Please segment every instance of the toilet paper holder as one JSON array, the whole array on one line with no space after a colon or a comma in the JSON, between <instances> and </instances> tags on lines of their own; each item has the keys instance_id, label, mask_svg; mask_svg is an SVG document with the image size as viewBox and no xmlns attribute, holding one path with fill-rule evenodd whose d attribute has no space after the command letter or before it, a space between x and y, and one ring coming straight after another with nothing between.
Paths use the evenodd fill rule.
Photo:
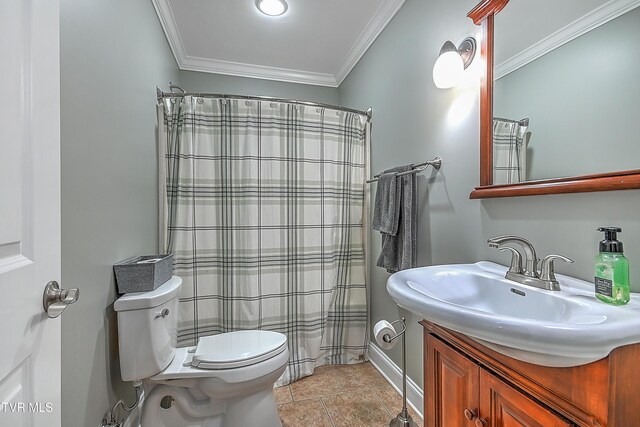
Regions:
<instances>
[{"instance_id":1,"label":"toilet paper holder","mask_svg":"<svg viewBox=\"0 0 640 427\"><path fill-rule=\"evenodd\" d=\"M396 332L394 337L387 333L382 336L382 340L387 343L390 343L402 335L402 394L403 406L401 412L393 419L391 421L389 425L391 427L416 427L416 424L408 413L406 391L407 378L406 373L406 335L405 333L407 329L406 322L406 318L403 317L390 323L395 332L395 324L401 322L402 324L402 329L400 332Z\"/></svg>"},{"instance_id":2,"label":"toilet paper holder","mask_svg":"<svg viewBox=\"0 0 640 427\"><path fill-rule=\"evenodd\" d=\"M390 343L397 338L402 335L406 332L406 320L403 316L402 318L394 321L389 324L394 325L399 322L403 323L402 324L402 329L400 332L396 332L396 334L392 337L388 334L383 335L383 340L388 343Z\"/></svg>"}]
</instances>

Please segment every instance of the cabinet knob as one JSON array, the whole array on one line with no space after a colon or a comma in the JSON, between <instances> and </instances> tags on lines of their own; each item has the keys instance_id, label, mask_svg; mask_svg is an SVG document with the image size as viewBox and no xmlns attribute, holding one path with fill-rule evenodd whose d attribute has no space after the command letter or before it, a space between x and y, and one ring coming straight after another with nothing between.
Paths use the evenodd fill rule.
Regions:
<instances>
[{"instance_id":1,"label":"cabinet knob","mask_svg":"<svg viewBox=\"0 0 640 427\"><path fill-rule=\"evenodd\" d=\"M464 411L464 415L466 419L471 421L477 418L477 414L475 410L465 409Z\"/></svg>"},{"instance_id":2,"label":"cabinet knob","mask_svg":"<svg viewBox=\"0 0 640 427\"><path fill-rule=\"evenodd\" d=\"M485 427L488 425L487 421L481 418L476 418L475 421L475 426L478 427Z\"/></svg>"}]
</instances>

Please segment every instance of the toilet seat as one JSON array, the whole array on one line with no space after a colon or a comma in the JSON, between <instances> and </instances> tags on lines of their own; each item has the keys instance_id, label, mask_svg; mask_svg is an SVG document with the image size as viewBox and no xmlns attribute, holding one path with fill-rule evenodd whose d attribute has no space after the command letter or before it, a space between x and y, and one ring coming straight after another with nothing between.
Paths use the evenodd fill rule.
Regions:
<instances>
[{"instance_id":1,"label":"toilet seat","mask_svg":"<svg viewBox=\"0 0 640 427\"><path fill-rule=\"evenodd\" d=\"M276 332L256 330L244 330L199 338L191 363L194 368L217 370L239 368L257 363L271 358L283 352L287 347L287 339L285 335Z\"/></svg>"},{"instance_id":2,"label":"toilet seat","mask_svg":"<svg viewBox=\"0 0 640 427\"><path fill-rule=\"evenodd\" d=\"M204 340L206 344L201 347L199 367L193 364L193 359L198 347L183 347L175 349L175 357L164 370L148 379L157 382L209 378L217 378L226 382L242 381L266 375L283 365L287 363L289 356L286 336L279 333L263 331L238 331L242 332L257 332L264 338L263 345L254 347L253 351L249 348L245 348L246 353L243 357L239 344L226 348L217 348L203 354L203 349L209 350L209 343L219 343L220 338L213 340L207 339L225 336L229 333L200 338L199 343ZM276 334L270 337L273 343L269 345L269 338L266 334ZM202 363L202 358L215 360L206 362ZM219 368L205 368L201 366L216 366ZM223 354L227 354L226 358L218 357ZM229 352L230 347L235 350ZM245 338L249 338L248 334Z\"/></svg>"}]
</instances>

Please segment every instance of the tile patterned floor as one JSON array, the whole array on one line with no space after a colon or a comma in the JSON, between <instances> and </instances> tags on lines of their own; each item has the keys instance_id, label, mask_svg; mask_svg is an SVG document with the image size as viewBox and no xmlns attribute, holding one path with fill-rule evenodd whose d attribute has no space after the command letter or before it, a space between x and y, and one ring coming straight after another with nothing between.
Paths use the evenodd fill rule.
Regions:
<instances>
[{"instance_id":1,"label":"tile patterned floor","mask_svg":"<svg viewBox=\"0 0 640 427\"><path fill-rule=\"evenodd\" d=\"M402 405L402 398L369 362L360 364L350 365L323 366L316 369L314 374L286 386L273 389L282 422L284 427L388 427L390 420L400 412ZM423 425L422 419L409 407L410 414L419 427Z\"/></svg>"}]
</instances>

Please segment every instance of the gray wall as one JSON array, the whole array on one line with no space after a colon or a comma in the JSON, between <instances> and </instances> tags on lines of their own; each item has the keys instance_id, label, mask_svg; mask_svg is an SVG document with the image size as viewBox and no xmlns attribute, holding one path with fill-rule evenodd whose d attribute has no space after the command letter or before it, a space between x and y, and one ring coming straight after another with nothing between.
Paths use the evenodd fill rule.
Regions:
<instances>
[{"instance_id":1,"label":"gray wall","mask_svg":"<svg viewBox=\"0 0 640 427\"><path fill-rule=\"evenodd\" d=\"M533 240L542 255L554 251L576 259L572 266L558 265L558 271L590 280L599 235L593 229L599 225L620 225L633 276L640 257L639 191L633 191L472 201L467 196L478 181L478 84L468 89L436 90L431 79L432 66L444 40L459 41L478 30L465 15L477 1L409 0L338 90L189 72L178 72L150 1L134 2L123 0L63 0L61 12L62 230L62 284L82 288L80 301L63 314L63 426L95 426L117 397L131 397L130 384L122 384L119 378L116 326L112 305L116 296L111 264L135 254L155 251L157 238L154 85L165 87L170 79L189 90L288 97L331 103L339 103L357 108L374 107L373 170L441 155L445 164L438 175L424 174L419 179L419 265L455 263L487 259L507 263L507 259L486 247L486 238L501 233L518 233ZM385 285L388 274L375 266L372 270L372 324L381 318L394 319L401 312L387 295ZM422 341L417 317L409 315L409 375L422 385ZM374 265L380 243L378 235L373 236L371 256ZM398 348L391 355L399 363Z\"/></svg>"},{"instance_id":2,"label":"gray wall","mask_svg":"<svg viewBox=\"0 0 640 427\"><path fill-rule=\"evenodd\" d=\"M155 85L167 89L169 81L183 85L186 90L285 97L329 103L338 103L338 89L192 72L179 71L165 38L151 1L103 0L61 0L61 138L62 194L62 282L65 287L80 287L80 301L62 315L63 343L62 426L74 427L99 425L106 411L120 398L133 399L132 386L120 380L116 317L111 305L117 296L111 265L128 257L157 251L157 178L155 124Z\"/></svg>"},{"instance_id":3,"label":"gray wall","mask_svg":"<svg viewBox=\"0 0 640 427\"><path fill-rule=\"evenodd\" d=\"M66 287L79 287L80 300L62 315L62 405L62 425L66 427L98 426L108 408L121 396L132 402L131 384L121 383L118 361L117 330L112 304L116 297L112 269L113 263L137 254L155 252L157 247L157 189L155 123L155 85L177 79L178 70L150 1L110 0L62 0L61 5L61 123L62 233L62 284Z\"/></svg>"},{"instance_id":4,"label":"gray wall","mask_svg":"<svg viewBox=\"0 0 640 427\"><path fill-rule=\"evenodd\" d=\"M629 191L474 200L467 198L470 192L479 182L479 93L477 80L471 88L442 90L435 88L431 76L434 62L444 41L451 40L458 43L465 37L479 31L466 16L477 0L436 1L408 0L340 87L340 102L346 106L373 105L372 168L374 172L395 165L430 159L437 155L443 157L443 167L437 175L425 174L419 180L418 265L461 263L490 260L508 264L508 256L487 247L485 239L498 234L519 234L532 240L541 255L560 253L575 259L574 265L557 265L558 272L589 280L593 278L593 261L600 237L595 228L601 225L620 225L624 231L621 235L631 266L631 276L635 277L640 264L640 190ZM383 318L393 320L402 312L388 296L385 285L388 274L374 265L381 241L375 232L371 244L371 302L372 324ZM410 315L408 374L422 386L422 338L417 316ZM394 361L399 364L399 348L390 353ZM631 288L640 292L640 283L634 281Z\"/></svg>"},{"instance_id":5,"label":"gray wall","mask_svg":"<svg viewBox=\"0 0 640 427\"><path fill-rule=\"evenodd\" d=\"M338 104L338 88L324 87L273 81L216 74L188 71L180 71L179 80L180 86L189 92L197 92L220 93L239 95L270 96L332 104Z\"/></svg>"},{"instance_id":6,"label":"gray wall","mask_svg":"<svg viewBox=\"0 0 640 427\"><path fill-rule=\"evenodd\" d=\"M640 122L636 119L640 114L640 81L637 77L640 66L640 55L628 55L640 44L640 8L636 8L552 51L495 82L494 103L494 116L514 119L529 118L531 136L527 151L527 179L541 179L638 168L640 144L634 143L640 133Z\"/></svg>"}]
</instances>

